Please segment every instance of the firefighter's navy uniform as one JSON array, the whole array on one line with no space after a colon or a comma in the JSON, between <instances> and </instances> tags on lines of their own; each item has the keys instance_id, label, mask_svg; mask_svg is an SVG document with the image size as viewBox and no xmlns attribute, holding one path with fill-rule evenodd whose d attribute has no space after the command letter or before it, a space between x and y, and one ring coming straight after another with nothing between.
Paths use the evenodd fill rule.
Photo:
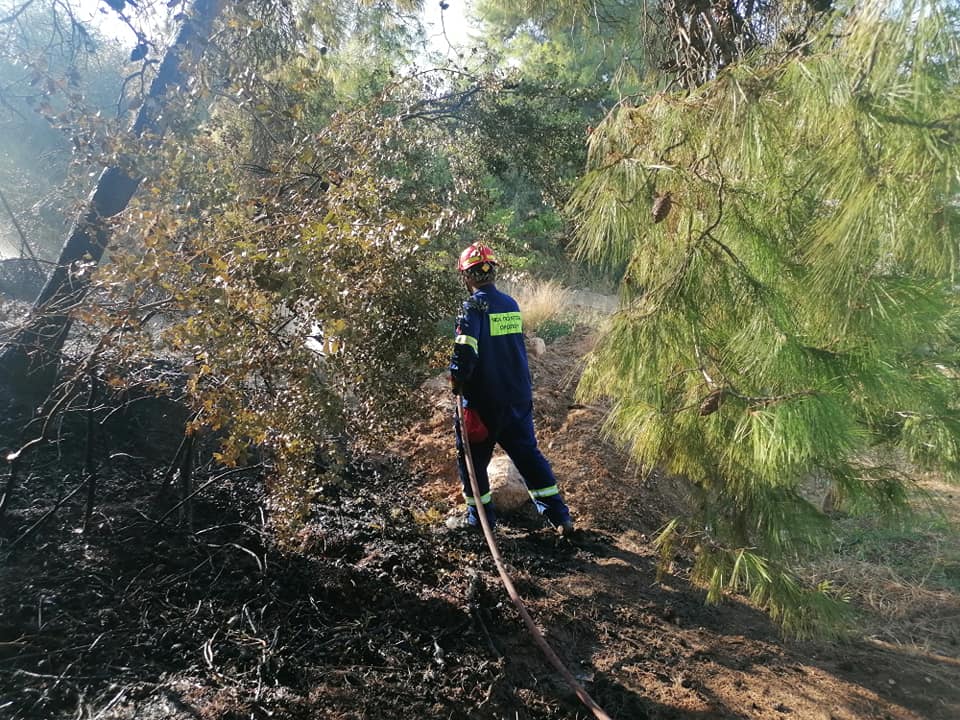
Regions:
<instances>
[{"instance_id":1,"label":"firefighter's navy uniform","mask_svg":"<svg viewBox=\"0 0 960 720\"><path fill-rule=\"evenodd\" d=\"M539 512L557 526L570 522L569 511L561 496L550 464L538 449L534 431L532 408L532 388L519 308L515 300L491 284L479 287L464 304L457 323L453 357L450 368L453 381L461 387L468 428L472 425L469 415L474 412L486 428L486 436L470 430L470 449L481 495L478 503L484 506L492 525L496 520L490 492L487 470L495 445L499 444L519 471ZM459 472L467 507L468 522L473 526L479 523L477 512L478 500L473 495L458 433Z\"/></svg>"}]
</instances>

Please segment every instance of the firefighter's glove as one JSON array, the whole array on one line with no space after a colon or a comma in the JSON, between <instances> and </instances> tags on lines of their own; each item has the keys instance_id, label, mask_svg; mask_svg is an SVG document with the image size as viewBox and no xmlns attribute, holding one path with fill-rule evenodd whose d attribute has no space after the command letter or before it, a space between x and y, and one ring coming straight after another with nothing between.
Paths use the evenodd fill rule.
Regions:
<instances>
[{"instance_id":1,"label":"firefighter's glove","mask_svg":"<svg viewBox=\"0 0 960 720\"><path fill-rule=\"evenodd\" d=\"M450 377L450 382L451 390L454 395L461 396L463 395L463 382L451 374Z\"/></svg>"}]
</instances>

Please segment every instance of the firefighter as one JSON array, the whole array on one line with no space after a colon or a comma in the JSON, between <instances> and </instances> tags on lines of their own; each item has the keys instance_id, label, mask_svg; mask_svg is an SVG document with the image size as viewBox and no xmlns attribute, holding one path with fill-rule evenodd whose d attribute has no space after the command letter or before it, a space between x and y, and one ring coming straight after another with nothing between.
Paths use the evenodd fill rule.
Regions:
<instances>
[{"instance_id":1,"label":"firefighter","mask_svg":"<svg viewBox=\"0 0 960 720\"><path fill-rule=\"evenodd\" d=\"M459 257L458 270L471 296L464 304L457 321L450 377L453 391L463 408L464 426L461 433L467 436L481 496L474 498L461 446L459 456L459 472L467 507L466 520L470 526L479 526L478 508L484 508L492 527L497 521L490 491L487 468L495 446L499 445L511 459L525 482L537 510L564 536L573 534L574 525L549 463L538 448L533 423L532 387L518 303L495 287L497 261L491 248L481 243L473 243Z\"/></svg>"}]
</instances>

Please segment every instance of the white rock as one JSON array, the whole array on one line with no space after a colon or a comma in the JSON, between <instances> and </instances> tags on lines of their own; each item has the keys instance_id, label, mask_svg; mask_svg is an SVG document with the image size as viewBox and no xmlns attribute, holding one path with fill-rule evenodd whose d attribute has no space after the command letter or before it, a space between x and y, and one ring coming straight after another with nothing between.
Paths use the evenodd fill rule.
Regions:
<instances>
[{"instance_id":1,"label":"white rock","mask_svg":"<svg viewBox=\"0 0 960 720\"><path fill-rule=\"evenodd\" d=\"M546 343L542 338L536 337L531 337L527 339L527 344L528 352L536 357L542 357L546 352Z\"/></svg>"},{"instance_id":2,"label":"white rock","mask_svg":"<svg viewBox=\"0 0 960 720\"><path fill-rule=\"evenodd\" d=\"M530 501L529 492L519 472L507 455L497 453L488 466L488 474L493 501L498 512L508 513L517 511Z\"/></svg>"},{"instance_id":3,"label":"white rock","mask_svg":"<svg viewBox=\"0 0 960 720\"><path fill-rule=\"evenodd\" d=\"M450 388L449 373L445 371L425 381L422 385L422 389L428 392L433 393L445 392L450 393Z\"/></svg>"},{"instance_id":4,"label":"white rock","mask_svg":"<svg viewBox=\"0 0 960 720\"><path fill-rule=\"evenodd\" d=\"M456 397L452 394L448 371L446 371L426 380L421 386L421 390L426 393L436 407L447 409L453 409Z\"/></svg>"}]
</instances>

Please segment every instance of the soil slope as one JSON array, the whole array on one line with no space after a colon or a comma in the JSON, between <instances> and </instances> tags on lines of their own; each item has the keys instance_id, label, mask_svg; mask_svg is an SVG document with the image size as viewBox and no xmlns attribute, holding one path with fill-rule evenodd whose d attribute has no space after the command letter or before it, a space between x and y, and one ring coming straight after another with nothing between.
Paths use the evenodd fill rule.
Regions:
<instances>
[{"instance_id":1,"label":"soil slope","mask_svg":"<svg viewBox=\"0 0 960 720\"><path fill-rule=\"evenodd\" d=\"M609 694L603 709L621 718L804 718L828 720L879 718L944 719L960 717L960 653L956 652L960 619L957 606L948 600L933 611L956 629L945 634L954 652L917 645L897 646L865 639L834 643L785 642L769 619L745 602L732 598L720 606L706 606L704 593L687 581L683 557L674 562L675 574L657 583L655 571L657 556L649 539L680 504L679 491L667 478L634 466L601 434L603 410L576 404L573 390L579 374L579 363L591 347L592 336L584 329L551 343L542 357L531 357L538 437L559 478L563 492L584 530L572 549L543 537L551 562L558 554L565 559L559 571L544 569L547 560L527 556L526 541L516 540L509 522L500 530L507 559L524 558L520 576L531 588L528 604L563 655L591 681L587 689L601 698ZM404 450L427 479L425 493L455 503L459 492L450 444L450 400L437 394L438 409ZM526 648L514 650L513 661L522 655L524 665L544 664L531 642L521 638ZM526 518L512 521L519 524L535 522Z\"/></svg>"}]
</instances>

